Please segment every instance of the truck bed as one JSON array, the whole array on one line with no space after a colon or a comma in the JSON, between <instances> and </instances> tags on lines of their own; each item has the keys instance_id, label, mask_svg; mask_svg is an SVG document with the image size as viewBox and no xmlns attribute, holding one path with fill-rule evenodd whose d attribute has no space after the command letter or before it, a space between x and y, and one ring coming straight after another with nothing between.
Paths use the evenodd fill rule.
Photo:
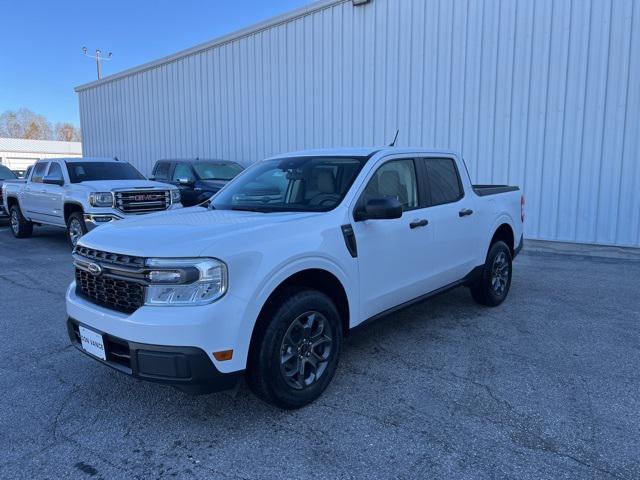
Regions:
<instances>
[{"instance_id":1,"label":"truck bed","mask_svg":"<svg viewBox=\"0 0 640 480\"><path fill-rule=\"evenodd\" d=\"M474 192L479 196L486 196L515 191L519 191L520 190L518 186L500 185L472 185Z\"/></svg>"}]
</instances>

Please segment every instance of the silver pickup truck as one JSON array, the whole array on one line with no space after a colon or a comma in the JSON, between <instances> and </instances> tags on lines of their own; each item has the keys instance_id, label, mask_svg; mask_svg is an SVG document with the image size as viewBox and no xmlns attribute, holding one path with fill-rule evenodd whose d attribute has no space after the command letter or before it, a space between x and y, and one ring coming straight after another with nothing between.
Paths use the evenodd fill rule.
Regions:
<instances>
[{"instance_id":1,"label":"silver pickup truck","mask_svg":"<svg viewBox=\"0 0 640 480\"><path fill-rule=\"evenodd\" d=\"M34 166L25 182L5 182L2 187L3 207L9 215L12 232L16 238L30 237L34 225L52 225L66 228L68 241L73 248L81 236L98 225L132 216L182 207L179 190L173 186L148 180L130 164L114 158L78 158L40 159Z\"/></svg>"}]
</instances>

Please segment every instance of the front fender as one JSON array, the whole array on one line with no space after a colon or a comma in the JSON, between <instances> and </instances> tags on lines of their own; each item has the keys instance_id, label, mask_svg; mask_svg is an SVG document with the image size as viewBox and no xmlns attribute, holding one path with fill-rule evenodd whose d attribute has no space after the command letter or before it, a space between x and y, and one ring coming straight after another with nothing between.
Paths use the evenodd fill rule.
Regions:
<instances>
[{"instance_id":1,"label":"front fender","mask_svg":"<svg viewBox=\"0 0 640 480\"><path fill-rule=\"evenodd\" d=\"M357 284L352 277L358 273L354 263L354 271L350 272L343 268L338 261L329 257L316 254L298 256L274 267L268 275L257 286L251 300L247 304L247 306L238 329L238 337L235 344L238 355L245 359L248 355L252 335L259 315L271 294L286 280L293 275L306 270L315 269L325 270L335 276L341 283L347 295L349 306L349 313L352 320L358 318L358 291L350 286Z\"/></svg>"}]
</instances>

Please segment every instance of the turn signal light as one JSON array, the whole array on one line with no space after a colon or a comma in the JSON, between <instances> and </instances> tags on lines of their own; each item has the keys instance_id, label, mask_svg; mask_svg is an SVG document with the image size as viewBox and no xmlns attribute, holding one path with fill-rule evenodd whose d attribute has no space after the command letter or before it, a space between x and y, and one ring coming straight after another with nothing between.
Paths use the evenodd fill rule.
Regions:
<instances>
[{"instance_id":1,"label":"turn signal light","mask_svg":"<svg viewBox=\"0 0 640 480\"><path fill-rule=\"evenodd\" d=\"M221 361L227 361L232 359L233 354L233 350L224 350L226 351L213 352L213 355L216 360Z\"/></svg>"}]
</instances>

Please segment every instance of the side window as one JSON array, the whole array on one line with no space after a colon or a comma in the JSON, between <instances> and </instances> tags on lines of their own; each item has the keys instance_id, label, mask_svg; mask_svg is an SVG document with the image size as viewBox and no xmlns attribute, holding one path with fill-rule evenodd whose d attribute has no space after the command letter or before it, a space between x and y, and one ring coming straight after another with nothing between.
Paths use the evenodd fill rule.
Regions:
<instances>
[{"instance_id":1,"label":"side window","mask_svg":"<svg viewBox=\"0 0 640 480\"><path fill-rule=\"evenodd\" d=\"M153 173L154 178L159 181L164 181L168 180L169 174L170 162L158 162L155 167Z\"/></svg>"},{"instance_id":2,"label":"side window","mask_svg":"<svg viewBox=\"0 0 640 480\"><path fill-rule=\"evenodd\" d=\"M365 189L363 196L365 202L370 198L375 198L386 197L397 198L402 205L404 211L415 209L419 207L416 173L413 159L402 159L389 161L378 168Z\"/></svg>"},{"instance_id":3,"label":"side window","mask_svg":"<svg viewBox=\"0 0 640 480\"><path fill-rule=\"evenodd\" d=\"M55 162L51 162L50 165L49 170L47 175L51 177L53 177L57 179L64 179L62 169L59 163Z\"/></svg>"},{"instance_id":4,"label":"side window","mask_svg":"<svg viewBox=\"0 0 640 480\"><path fill-rule=\"evenodd\" d=\"M187 178L185 179L193 180L194 178L190 166L186 164L178 163L175 168L173 173L172 180L176 182L180 179Z\"/></svg>"},{"instance_id":5,"label":"side window","mask_svg":"<svg viewBox=\"0 0 640 480\"><path fill-rule=\"evenodd\" d=\"M454 160L449 158L430 158L425 160L427 176L427 183L430 193L432 206L455 202L462 198L464 195L458 171Z\"/></svg>"},{"instance_id":6,"label":"side window","mask_svg":"<svg viewBox=\"0 0 640 480\"><path fill-rule=\"evenodd\" d=\"M32 182L37 183L42 183L42 180L45 173L48 162L44 161L40 162L39 162L35 165L31 179Z\"/></svg>"}]
</instances>

